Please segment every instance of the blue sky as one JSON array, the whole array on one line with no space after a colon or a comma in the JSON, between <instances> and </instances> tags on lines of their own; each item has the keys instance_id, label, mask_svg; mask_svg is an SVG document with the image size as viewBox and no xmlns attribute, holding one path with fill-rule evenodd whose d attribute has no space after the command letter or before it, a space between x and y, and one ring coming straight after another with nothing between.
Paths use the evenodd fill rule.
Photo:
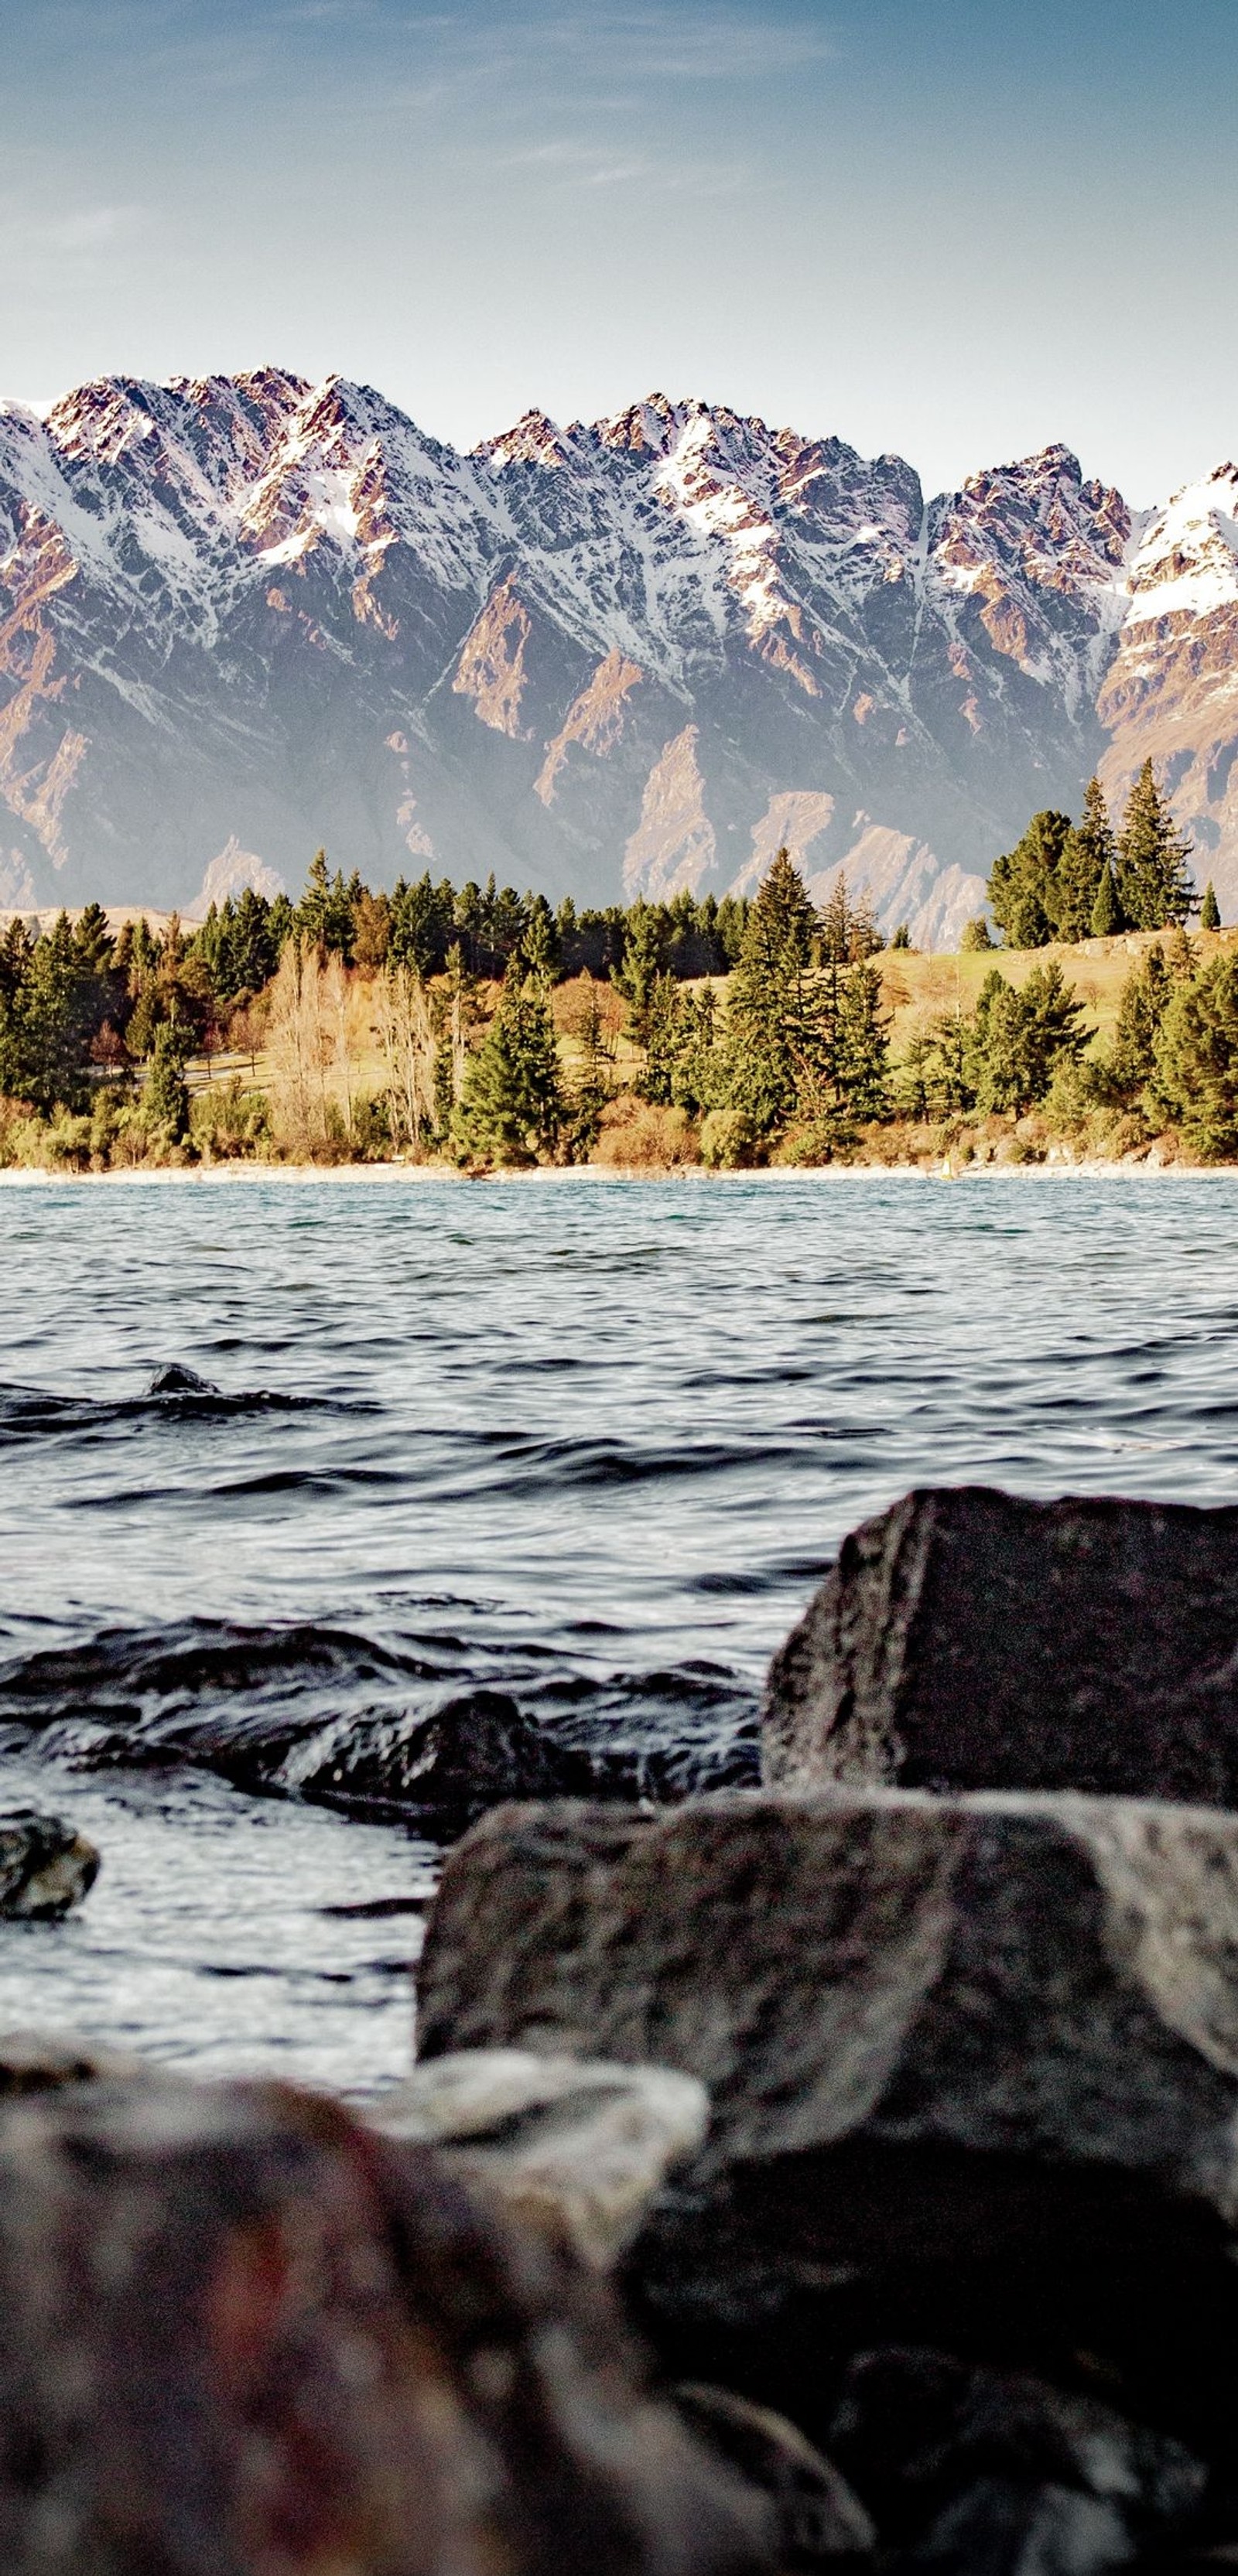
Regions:
<instances>
[{"instance_id":1,"label":"blue sky","mask_svg":"<svg viewBox=\"0 0 1238 2576\"><path fill-rule=\"evenodd\" d=\"M191 373L274 361L317 376L335 368L378 385L436 434L467 445L537 404L559 418L593 417L655 388L729 402L778 423L908 455L932 489L1059 436L1140 503L1231 455L1238 443L1234 266L1238 237L1238 0L988 0L665 0L662 6L479 0L437 8L354 0L0 0L5 151L0 173L0 389L39 403L94 372Z\"/></svg>"}]
</instances>

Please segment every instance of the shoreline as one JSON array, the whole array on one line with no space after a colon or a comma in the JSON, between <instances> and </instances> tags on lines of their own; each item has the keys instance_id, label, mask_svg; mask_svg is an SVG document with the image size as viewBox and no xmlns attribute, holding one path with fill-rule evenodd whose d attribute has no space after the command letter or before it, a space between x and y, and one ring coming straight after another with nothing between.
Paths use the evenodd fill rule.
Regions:
<instances>
[{"instance_id":1,"label":"shoreline","mask_svg":"<svg viewBox=\"0 0 1238 2576\"><path fill-rule=\"evenodd\" d=\"M223 1186L403 1183L469 1185L596 1182L621 1185L674 1183L715 1188L755 1182L771 1185L883 1180L926 1183L992 1181L1225 1179L1238 1176L1238 1162L1199 1164L1094 1159L1076 1161L972 1162L950 1172L911 1164L866 1163L709 1169L699 1165L655 1167L587 1164L496 1169L475 1174L437 1165L390 1163L297 1164L223 1163L211 1166L141 1167L90 1172L41 1168L0 1170L0 1189L60 1189L87 1186L208 1187Z\"/></svg>"}]
</instances>

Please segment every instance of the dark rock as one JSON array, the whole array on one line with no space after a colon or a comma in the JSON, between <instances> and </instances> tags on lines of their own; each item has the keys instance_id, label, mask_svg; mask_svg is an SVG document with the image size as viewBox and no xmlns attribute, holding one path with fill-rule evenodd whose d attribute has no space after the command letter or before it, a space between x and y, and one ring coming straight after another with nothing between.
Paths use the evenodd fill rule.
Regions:
<instances>
[{"instance_id":1,"label":"dark rock","mask_svg":"<svg viewBox=\"0 0 1238 2576\"><path fill-rule=\"evenodd\" d=\"M1238 1807L1238 1507L1209 1510L1107 1498L1035 1503L976 1487L917 1491L849 1536L806 1616L773 1659L763 1715L763 1765L767 1782L791 1787L867 1781L966 1790L994 1787L1065 1788Z\"/></svg>"},{"instance_id":2,"label":"dark rock","mask_svg":"<svg viewBox=\"0 0 1238 2576\"><path fill-rule=\"evenodd\" d=\"M1129 2564L1134 2554L1122 2516L1113 2503L1072 2488L1024 2486L1009 2480L983 2479L950 2504L901 2565L909 2569L932 2569L936 2576L1105 2576L1105 2571Z\"/></svg>"},{"instance_id":3,"label":"dark rock","mask_svg":"<svg viewBox=\"0 0 1238 2576\"><path fill-rule=\"evenodd\" d=\"M768 2568L768 2510L697 2448L672 2411L645 2396L627 2340L601 2285L477 2208L430 2150L391 2145L325 2102L273 2088L92 2087L16 2107L0 2126L0 2566L20 2576L418 2576L556 2576L585 2562L608 2576L741 2576Z\"/></svg>"},{"instance_id":4,"label":"dark rock","mask_svg":"<svg viewBox=\"0 0 1238 2576\"><path fill-rule=\"evenodd\" d=\"M546 2225L593 2269L609 2270L636 2235L669 2172L701 2146L709 2122L709 2097L696 2078L664 2068L622 2066L513 2050L462 2051L418 2064L409 2080L382 2098L368 2116L386 2134L436 2145L469 2186L483 2192L526 2223Z\"/></svg>"},{"instance_id":5,"label":"dark rock","mask_svg":"<svg viewBox=\"0 0 1238 2576\"><path fill-rule=\"evenodd\" d=\"M895 2350L859 2356L849 2371L831 2437L834 2451L878 2518L885 2543L921 2545L965 2499L968 2513L987 2521L993 2533L1045 2510L1051 2523L1059 2520L1057 2504L1044 2507L1028 2500L1072 2493L1089 2498L1108 2518L1094 2523L1085 2558L1106 2547L1107 2526L1117 2559L1201 2528L1209 2479L1207 2467L1180 2443L1129 2421L1089 2391L1058 2388L1034 2378L974 2369L950 2355L929 2351Z\"/></svg>"},{"instance_id":6,"label":"dark rock","mask_svg":"<svg viewBox=\"0 0 1238 2576\"><path fill-rule=\"evenodd\" d=\"M868 2513L839 2472L785 2416L705 2383L681 2383L673 2392L678 2408L698 2436L771 2499L777 2520L781 2569L812 2568L829 2561L847 2560L858 2566L875 2556L876 2532Z\"/></svg>"},{"instance_id":7,"label":"dark rock","mask_svg":"<svg viewBox=\"0 0 1238 2576\"><path fill-rule=\"evenodd\" d=\"M60 1919L84 1898L97 1877L101 1858L95 1847L64 1820L24 1807L0 1813L0 1918L49 1921Z\"/></svg>"},{"instance_id":8,"label":"dark rock","mask_svg":"<svg viewBox=\"0 0 1238 2576\"><path fill-rule=\"evenodd\" d=\"M393 1810L436 1831L453 1835L500 1801L525 1798L539 1800L582 1792L592 1785L587 1759L560 1746L504 1692L480 1687L453 1698L430 1713L365 1714L319 1730L278 1762L279 1787L328 1802Z\"/></svg>"},{"instance_id":9,"label":"dark rock","mask_svg":"<svg viewBox=\"0 0 1238 2576\"><path fill-rule=\"evenodd\" d=\"M146 1390L149 1397L180 1396L217 1396L220 1390L184 1364L170 1363L159 1368L152 1377Z\"/></svg>"},{"instance_id":10,"label":"dark rock","mask_svg":"<svg viewBox=\"0 0 1238 2576\"><path fill-rule=\"evenodd\" d=\"M1230 2256L1238 2186L1238 1818L1145 1803L1017 1793L937 1800L919 1792L840 1790L816 1795L728 1795L655 1817L596 1806L504 1810L482 1822L448 1858L419 1971L421 2054L507 2045L683 2067L710 2090L713 2124L700 2156L664 2189L627 2266L643 2319L675 2375L720 2380L783 2409L824 2438L838 2372L859 2348L940 2342L972 2359L1070 2381L1081 2349L1100 2357L1121 2409L1214 2450L1238 2405L1238 2270Z\"/></svg>"}]
</instances>

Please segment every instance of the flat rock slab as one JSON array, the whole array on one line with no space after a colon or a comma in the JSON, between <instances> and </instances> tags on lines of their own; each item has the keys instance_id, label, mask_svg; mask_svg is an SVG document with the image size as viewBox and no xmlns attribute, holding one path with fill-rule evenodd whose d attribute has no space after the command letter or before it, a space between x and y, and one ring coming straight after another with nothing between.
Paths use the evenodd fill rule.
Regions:
<instances>
[{"instance_id":1,"label":"flat rock slab","mask_svg":"<svg viewBox=\"0 0 1238 2576\"><path fill-rule=\"evenodd\" d=\"M831 1781L899 1783L940 1789L1063 1788L1238 1807L1238 1506L1212 1510L1109 1498L1034 1503L981 1487L916 1491L851 1534L805 1617L773 1659L762 1719L762 1772L770 1785L811 1787Z\"/></svg>"},{"instance_id":2,"label":"flat rock slab","mask_svg":"<svg viewBox=\"0 0 1238 2576\"><path fill-rule=\"evenodd\" d=\"M770 2504L700 2449L672 2409L650 2400L625 2331L601 2284L477 2205L431 2150L382 2139L329 2103L277 2087L93 2084L16 2105L0 2122L0 2566L12 2576L337 2576L558 2576L583 2562L618 2576L768 2576L775 2541Z\"/></svg>"},{"instance_id":3,"label":"flat rock slab","mask_svg":"<svg viewBox=\"0 0 1238 2576\"><path fill-rule=\"evenodd\" d=\"M1238 2272L1227 2253L1238 2211L1238 1817L1143 1802L1017 1792L937 1799L916 1791L843 1789L815 1794L730 1794L657 1817L593 1805L499 1811L449 1855L419 1971L420 2052L511 2046L681 2067L708 2087L712 2128L694 2163L662 2193L631 2259L665 2350L686 2377L713 2376L802 2415L802 2381L863 2346L926 2341L1056 2375L1084 2346L1191 2423L1238 2399ZM812 2310L807 2346L786 2320ZM754 2332L765 2319L770 2341L758 2367Z\"/></svg>"},{"instance_id":4,"label":"flat rock slab","mask_svg":"<svg viewBox=\"0 0 1238 2576\"><path fill-rule=\"evenodd\" d=\"M100 1855L94 1846L62 1818L24 1807L0 1812L0 1918L42 1921L59 1920L81 1902L99 1873Z\"/></svg>"}]
</instances>

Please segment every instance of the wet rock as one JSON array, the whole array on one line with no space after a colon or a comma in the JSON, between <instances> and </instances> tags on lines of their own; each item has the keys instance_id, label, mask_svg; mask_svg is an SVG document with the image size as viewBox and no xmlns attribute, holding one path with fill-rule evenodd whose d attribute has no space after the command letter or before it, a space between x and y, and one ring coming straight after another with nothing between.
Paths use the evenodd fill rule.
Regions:
<instances>
[{"instance_id":1,"label":"wet rock","mask_svg":"<svg viewBox=\"0 0 1238 2576\"><path fill-rule=\"evenodd\" d=\"M416 2067L409 2081L384 2097L370 2117L386 2134L436 2145L448 2152L452 2169L525 2221L551 2225L587 2264L602 2271L613 2265L637 2233L670 2170L700 2147L709 2123L708 2095L696 2078L664 2068L623 2066L512 2050L476 2050L435 2058Z\"/></svg>"},{"instance_id":2,"label":"wet rock","mask_svg":"<svg viewBox=\"0 0 1238 2576\"><path fill-rule=\"evenodd\" d=\"M706 2383L682 2383L674 2390L675 2403L697 2435L770 2499L777 2519L779 2566L788 2571L844 2560L859 2568L874 2557L877 2543L873 2521L842 2475L786 2417Z\"/></svg>"},{"instance_id":3,"label":"wet rock","mask_svg":"<svg viewBox=\"0 0 1238 2576\"><path fill-rule=\"evenodd\" d=\"M187 1396L217 1396L220 1390L189 1367L178 1363L170 1363L159 1368L152 1377L146 1390L148 1397Z\"/></svg>"},{"instance_id":4,"label":"wet rock","mask_svg":"<svg viewBox=\"0 0 1238 2576\"><path fill-rule=\"evenodd\" d=\"M558 2576L583 2562L609 2576L751 2576L768 2566L768 2509L696 2447L670 2408L650 2401L604 2287L478 2208L431 2150L383 2140L327 2103L276 2088L179 2085L78 2091L15 2107L0 2123L0 2560L8 2576L276 2576L494 2576Z\"/></svg>"},{"instance_id":5,"label":"wet rock","mask_svg":"<svg viewBox=\"0 0 1238 2576\"><path fill-rule=\"evenodd\" d=\"M1127 2559L1149 2546L1187 2538L1204 2528L1210 2472L1183 2444L1128 2420L1089 2391L1055 2387L1032 2377L979 2370L939 2351L895 2350L859 2356L848 2373L831 2439L839 2459L879 2518L884 2542L923 2546L961 2510L961 2527L983 2526L990 2536L979 2546L977 2564L1007 2563L999 2534L1036 2530L1042 2517L1061 2534L1073 2529L1083 2565ZM1080 2521L1066 2514L1059 2500L1070 2494L1103 2510Z\"/></svg>"},{"instance_id":6,"label":"wet rock","mask_svg":"<svg viewBox=\"0 0 1238 2576\"><path fill-rule=\"evenodd\" d=\"M832 1781L884 1781L936 1788L1055 1787L1238 1807L1238 1507L1210 1510L1107 1498L1039 1504L975 1487L914 1492L845 1539L837 1564L771 1665L762 1723L764 1775L771 1785L813 1787Z\"/></svg>"},{"instance_id":7,"label":"wet rock","mask_svg":"<svg viewBox=\"0 0 1238 2576\"><path fill-rule=\"evenodd\" d=\"M728 1795L655 1817L592 1805L500 1811L449 1855L419 1970L419 2050L517 2046L681 2067L709 2089L713 2121L702 2151L666 2185L626 2266L643 2321L677 2375L723 2380L826 2435L837 2374L859 2348L936 2342L975 2360L1071 2380L1082 2349L1112 2373L1116 2404L1210 2451L1238 2405L1238 2270L1229 2253L1238 2205L1238 1816L1045 1792L934 1799L920 1792L843 1790L813 1795Z\"/></svg>"},{"instance_id":8,"label":"wet rock","mask_svg":"<svg viewBox=\"0 0 1238 2576\"><path fill-rule=\"evenodd\" d=\"M280 1788L355 1808L365 1805L397 1811L443 1833L456 1834L488 1808L514 1798L544 1799L581 1792L592 1784L586 1759L561 1747L504 1692L479 1688L454 1697L429 1714L408 1712L345 1718L316 1732L286 1755L268 1775Z\"/></svg>"},{"instance_id":9,"label":"wet rock","mask_svg":"<svg viewBox=\"0 0 1238 2576\"><path fill-rule=\"evenodd\" d=\"M101 1856L92 1844L63 1819L23 1807L0 1812L0 1918L50 1921L62 1918L85 1897L98 1874Z\"/></svg>"}]
</instances>

